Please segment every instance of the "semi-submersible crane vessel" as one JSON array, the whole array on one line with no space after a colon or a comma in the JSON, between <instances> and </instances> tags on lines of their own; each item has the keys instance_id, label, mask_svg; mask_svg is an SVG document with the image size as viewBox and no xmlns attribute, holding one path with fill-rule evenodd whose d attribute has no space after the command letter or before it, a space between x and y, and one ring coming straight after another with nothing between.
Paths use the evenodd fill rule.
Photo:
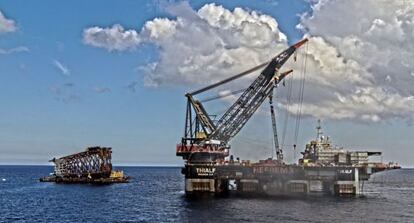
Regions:
<instances>
[{"instance_id":1,"label":"semi-submersible crane vessel","mask_svg":"<svg viewBox=\"0 0 414 223\"><path fill-rule=\"evenodd\" d=\"M223 194L233 191L244 194L246 193L276 195L287 195L317 193L346 194L360 194L362 187L363 181L368 179L374 168L366 161L369 155L376 155L380 153L357 152L353 153L331 148L329 142L317 139L306 147L313 148L305 151L299 165L294 164L288 165L283 162L283 154L277 143L276 126L272 102L273 91L284 78L292 72L292 70L281 72L281 68L300 47L309 40L304 39L286 49L268 62L259 65L251 69L201 89L186 94L187 102L184 136L176 148L176 154L186 160L182 172L185 176L185 191L187 195L202 193ZM257 163L234 161L231 155L228 161L230 147L229 142L245 125L259 107L268 98L271 105L271 111L276 154L276 159L263 160ZM262 68L264 68L258 76L242 93L239 97L217 121L213 121L200 101L196 100L194 96L237 79ZM323 162L319 162L318 154L327 154L330 156Z\"/></svg>"}]
</instances>

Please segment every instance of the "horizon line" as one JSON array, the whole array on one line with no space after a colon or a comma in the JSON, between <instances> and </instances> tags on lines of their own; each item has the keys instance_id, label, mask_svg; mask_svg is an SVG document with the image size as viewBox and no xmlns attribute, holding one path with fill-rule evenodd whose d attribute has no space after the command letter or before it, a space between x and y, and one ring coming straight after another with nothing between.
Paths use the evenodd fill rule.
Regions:
<instances>
[{"instance_id":1,"label":"horizon line","mask_svg":"<svg viewBox=\"0 0 414 223\"><path fill-rule=\"evenodd\" d=\"M112 166L119 167L183 167L184 165L173 164L169 165L171 164L115 164ZM0 166L49 166L53 167L55 165L51 164L6 164L0 163ZM414 169L414 166L409 166L403 167L403 166L399 169ZM392 170L391 168L390 170Z\"/></svg>"},{"instance_id":2,"label":"horizon line","mask_svg":"<svg viewBox=\"0 0 414 223\"><path fill-rule=\"evenodd\" d=\"M185 165L173 164L113 164L113 166L118 167L182 167ZM52 164L26 164L8 163L0 163L0 166L55 166Z\"/></svg>"}]
</instances>

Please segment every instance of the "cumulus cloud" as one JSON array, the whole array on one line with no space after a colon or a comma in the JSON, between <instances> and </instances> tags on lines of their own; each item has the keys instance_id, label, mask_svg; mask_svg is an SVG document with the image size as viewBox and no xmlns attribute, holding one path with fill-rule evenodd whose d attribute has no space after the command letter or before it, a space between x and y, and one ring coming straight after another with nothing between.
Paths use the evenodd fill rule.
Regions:
<instances>
[{"instance_id":1,"label":"cumulus cloud","mask_svg":"<svg viewBox=\"0 0 414 223\"><path fill-rule=\"evenodd\" d=\"M207 4L195 12L187 3L183 3L169 10L176 18L174 25L173 33L162 39L152 40L152 42L159 46L159 60L148 67L145 78L145 84L152 86L198 84L204 84L213 82L235 74L267 60L287 46L287 38L278 28L278 24L274 18L252 11L236 8L232 11L214 4Z\"/></svg>"},{"instance_id":2,"label":"cumulus cloud","mask_svg":"<svg viewBox=\"0 0 414 223\"><path fill-rule=\"evenodd\" d=\"M57 60L53 60L53 63L58 70L64 75L66 76L70 76L70 72L68 68L63 64L59 61Z\"/></svg>"},{"instance_id":3,"label":"cumulus cloud","mask_svg":"<svg viewBox=\"0 0 414 223\"><path fill-rule=\"evenodd\" d=\"M312 36L309 47L313 48L308 53L310 64L310 70L307 81L307 93L304 104L304 114L326 118L377 121L398 117L412 121L414 112L414 79L411 74L414 70L414 63L412 59L414 55L414 1L379 1L375 0L359 1L329 1L321 0L314 3L312 13L302 17L299 27ZM324 93L317 89L323 89Z\"/></svg>"},{"instance_id":4,"label":"cumulus cloud","mask_svg":"<svg viewBox=\"0 0 414 223\"><path fill-rule=\"evenodd\" d=\"M409 120L413 120L414 108L414 61L414 1L385 1L369 0L363 1L355 0L343 1L313 0L311 13L302 15L298 26L309 39L308 46L302 48L299 54L301 61L294 63L289 62L286 67L292 67L299 72L306 57L306 77L305 94L302 111L304 115L322 118L359 120L374 122L399 117ZM287 37L279 30L277 21L272 17L253 10L238 8L230 10L215 4L207 4L197 10L192 9L186 1L167 7L167 11L175 19L157 18L146 22L140 31L130 30L126 31L119 24L109 28L94 27L84 30L84 43L110 50L123 50L132 49L143 43L150 43L156 45L159 54L156 60L140 68L140 72L144 74L144 83L148 86L162 87L168 85L205 85L235 74L268 60L287 47ZM287 110L292 113L296 113L298 105L295 101ZM294 74L293 82L297 87L302 75ZM287 108L285 101L280 101L279 107ZM89 33L98 33L91 39ZM89 42L85 39L97 40Z\"/></svg>"},{"instance_id":5,"label":"cumulus cloud","mask_svg":"<svg viewBox=\"0 0 414 223\"><path fill-rule=\"evenodd\" d=\"M4 54L2 55L16 53L24 52L28 52L30 51L29 48L28 48L24 46L20 46L18 47L7 49L1 49L0 47L0 54Z\"/></svg>"},{"instance_id":6,"label":"cumulus cloud","mask_svg":"<svg viewBox=\"0 0 414 223\"><path fill-rule=\"evenodd\" d=\"M138 32L134 30L125 30L120 24L116 24L111 27L107 28L95 27L88 28L83 31L83 43L96 47L100 47L105 48L110 51L116 50L120 51L136 47L140 42L140 38Z\"/></svg>"},{"instance_id":7,"label":"cumulus cloud","mask_svg":"<svg viewBox=\"0 0 414 223\"><path fill-rule=\"evenodd\" d=\"M1 11L0 12L0 34L10 32L14 32L18 29L17 28L15 24L15 21L11 20L12 19L7 19Z\"/></svg>"},{"instance_id":8,"label":"cumulus cloud","mask_svg":"<svg viewBox=\"0 0 414 223\"><path fill-rule=\"evenodd\" d=\"M190 84L203 84L218 80L249 68L270 58L287 46L287 38L278 28L278 24L274 18L254 11L250 11L240 8L236 8L232 11L214 4L207 4L195 12L186 1L176 5L168 6L167 11L176 19L158 18L147 21L139 33L133 30L136 41L129 45L130 41L122 41L122 37L112 41L106 41L108 35L104 35L103 41L95 42L94 45L110 49L126 50L135 47L142 42L150 43L158 46L159 60L142 67L141 72L145 74L145 85L150 86L181 85ZM91 29L103 31L114 28L104 28L94 27L86 29L83 33L89 33ZM114 47L119 40L124 47ZM116 30L124 30L118 24Z\"/></svg>"}]
</instances>

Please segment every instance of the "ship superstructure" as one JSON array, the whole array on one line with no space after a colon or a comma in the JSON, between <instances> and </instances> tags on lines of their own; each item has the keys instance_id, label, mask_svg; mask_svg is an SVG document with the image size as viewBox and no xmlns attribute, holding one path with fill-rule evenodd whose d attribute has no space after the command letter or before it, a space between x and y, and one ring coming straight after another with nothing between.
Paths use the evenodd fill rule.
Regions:
<instances>
[{"instance_id":1,"label":"ship superstructure","mask_svg":"<svg viewBox=\"0 0 414 223\"><path fill-rule=\"evenodd\" d=\"M370 160L370 156L382 156L382 151L352 150L346 149L343 147L334 146L330 138L323 135L322 130L321 122L322 121L318 120L317 133L316 139L311 141L305 146L305 150L301 153L303 157L298 160L298 164L302 166L312 167L332 167L345 166L362 168L366 168L368 173L374 173L382 170L389 169L397 169L401 168L398 163L390 162L391 163L374 162Z\"/></svg>"},{"instance_id":2,"label":"ship superstructure","mask_svg":"<svg viewBox=\"0 0 414 223\"><path fill-rule=\"evenodd\" d=\"M317 132L317 136L315 140L311 140L308 144L306 144L304 152L300 152L303 156L299 161L299 165L310 166L344 166L361 167L369 165L369 156L380 156L383 152L365 151L350 151L346 150L342 147L333 146L330 138L323 135L321 130L322 130L321 122L322 121L318 120Z\"/></svg>"}]
</instances>

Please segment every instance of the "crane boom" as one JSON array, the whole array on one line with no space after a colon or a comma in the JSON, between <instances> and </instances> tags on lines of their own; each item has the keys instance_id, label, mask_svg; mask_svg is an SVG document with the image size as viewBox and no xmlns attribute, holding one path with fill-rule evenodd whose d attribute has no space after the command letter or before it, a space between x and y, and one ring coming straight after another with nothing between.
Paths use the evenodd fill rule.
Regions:
<instances>
[{"instance_id":1,"label":"crane boom","mask_svg":"<svg viewBox=\"0 0 414 223\"><path fill-rule=\"evenodd\" d=\"M273 88L287 75L292 71L285 72L279 74L279 70L296 50L308 40L305 39L291 46L268 62L262 64L236 75L198 90L185 94L188 99L187 106L187 111L184 135L180 149L184 145L193 145L195 144L200 146L213 144L224 148L228 147L228 143L244 126L254 113L271 93ZM217 122L212 120L200 101L195 100L193 96L234 80L263 67L265 67L259 75L231 106ZM192 114L193 110L195 114L194 120Z\"/></svg>"},{"instance_id":2,"label":"crane boom","mask_svg":"<svg viewBox=\"0 0 414 223\"><path fill-rule=\"evenodd\" d=\"M234 136L239 132L258 108L268 96L273 86L271 82L275 74L296 50L308 40L305 39L293 45L272 59L266 67L256 79L226 112L219 120L216 125L216 129L209 136L210 139L218 140L225 144ZM275 79L276 85L285 77L281 75Z\"/></svg>"}]
</instances>

